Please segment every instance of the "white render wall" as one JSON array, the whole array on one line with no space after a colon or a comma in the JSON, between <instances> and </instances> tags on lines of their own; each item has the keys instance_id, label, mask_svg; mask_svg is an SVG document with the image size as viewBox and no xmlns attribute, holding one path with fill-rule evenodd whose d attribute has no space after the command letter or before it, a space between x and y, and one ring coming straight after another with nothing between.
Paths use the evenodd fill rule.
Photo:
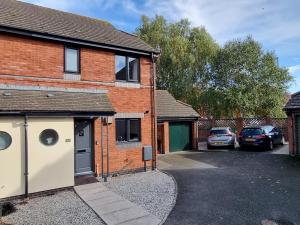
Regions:
<instances>
[{"instance_id":1,"label":"white render wall","mask_svg":"<svg viewBox=\"0 0 300 225\"><path fill-rule=\"evenodd\" d=\"M29 193L31 193L48 190L65 187L72 186L74 185L74 127L73 118L29 118L28 123L28 135L29 157ZM58 142L52 146L46 146L41 143L39 139L40 133L46 129L52 129L56 130L59 136ZM65 142L68 138L71 142Z\"/></svg>"},{"instance_id":2,"label":"white render wall","mask_svg":"<svg viewBox=\"0 0 300 225\"><path fill-rule=\"evenodd\" d=\"M0 198L3 198L20 195L24 194L24 136L24 118L0 117L0 131L4 131L8 133L12 138L12 143L8 148L4 150L0 150Z\"/></svg>"},{"instance_id":3,"label":"white render wall","mask_svg":"<svg viewBox=\"0 0 300 225\"><path fill-rule=\"evenodd\" d=\"M31 193L72 186L74 185L74 122L73 118L33 118L29 117L28 122L28 154L29 162L28 166L29 170L29 193ZM0 198L10 197L24 194L25 187L24 170L25 165L24 154L24 118L20 117L0 117L0 131L4 131L10 134L12 138L12 144L8 149L0 151ZM52 146L46 146L41 143L39 137L41 132L46 129L52 129L56 130L59 136L58 142Z\"/></svg>"}]
</instances>

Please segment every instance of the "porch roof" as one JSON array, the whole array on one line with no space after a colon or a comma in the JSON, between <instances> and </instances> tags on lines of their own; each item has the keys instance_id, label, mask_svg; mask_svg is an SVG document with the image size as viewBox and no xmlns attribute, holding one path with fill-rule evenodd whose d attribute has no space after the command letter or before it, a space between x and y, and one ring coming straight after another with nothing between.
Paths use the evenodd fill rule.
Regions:
<instances>
[{"instance_id":1,"label":"porch roof","mask_svg":"<svg viewBox=\"0 0 300 225\"><path fill-rule=\"evenodd\" d=\"M98 93L69 92L59 91L46 91L24 90L20 90L2 89L0 92L0 114L32 113L51 114L61 114L59 113L68 114L101 115L105 115L114 114L114 109L106 94Z\"/></svg>"}]
</instances>

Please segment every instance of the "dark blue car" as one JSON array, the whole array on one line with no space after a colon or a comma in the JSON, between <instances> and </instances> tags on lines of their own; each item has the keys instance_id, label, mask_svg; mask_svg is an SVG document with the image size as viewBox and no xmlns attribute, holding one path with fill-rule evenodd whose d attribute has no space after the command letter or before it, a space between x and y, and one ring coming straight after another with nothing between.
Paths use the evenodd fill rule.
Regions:
<instances>
[{"instance_id":1,"label":"dark blue car","mask_svg":"<svg viewBox=\"0 0 300 225\"><path fill-rule=\"evenodd\" d=\"M243 128L239 136L239 144L241 149L248 147L259 147L265 149L272 150L274 147L274 145L283 145L285 141L284 137L280 129L270 125L266 125L264 126L252 126Z\"/></svg>"}]
</instances>

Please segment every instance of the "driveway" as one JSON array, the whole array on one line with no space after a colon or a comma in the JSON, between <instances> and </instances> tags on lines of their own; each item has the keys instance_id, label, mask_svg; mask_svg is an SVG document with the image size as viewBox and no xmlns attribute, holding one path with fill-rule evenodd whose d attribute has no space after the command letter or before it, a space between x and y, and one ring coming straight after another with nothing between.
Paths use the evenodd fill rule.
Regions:
<instances>
[{"instance_id":1,"label":"driveway","mask_svg":"<svg viewBox=\"0 0 300 225\"><path fill-rule=\"evenodd\" d=\"M182 152L160 156L158 164L159 168L173 175L178 183L178 196L176 205L165 223L167 225L238 225L254 225L262 224L263 220L273 220L283 225L294 224L300 224L300 159L292 158L285 154L287 146L285 146L272 152L251 152L231 151L197 152Z\"/></svg>"}]
</instances>

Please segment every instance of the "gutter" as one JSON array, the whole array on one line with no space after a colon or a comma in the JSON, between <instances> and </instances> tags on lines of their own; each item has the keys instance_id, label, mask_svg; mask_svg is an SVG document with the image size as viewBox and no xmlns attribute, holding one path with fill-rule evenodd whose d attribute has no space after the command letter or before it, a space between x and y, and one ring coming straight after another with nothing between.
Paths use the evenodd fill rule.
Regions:
<instances>
[{"instance_id":1,"label":"gutter","mask_svg":"<svg viewBox=\"0 0 300 225\"><path fill-rule=\"evenodd\" d=\"M112 111L106 112L77 112L59 111L0 111L0 116L3 115L28 115L40 117L45 116L55 117L68 116L84 117L97 116L112 116L117 112Z\"/></svg>"},{"instance_id":2,"label":"gutter","mask_svg":"<svg viewBox=\"0 0 300 225\"><path fill-rule=\"evenodd\" d=\"M168 122L176 121L174 122L179 121L198 121L199 119L199 117L158 117L157 120L160 121L170 121Z\"/></svg>"},{"instance_id":3,"label":"gutter","mask_svg":"<svg viewBox=\"0 0 300 225\"><path fill-rule=\"evenodd\" d=\"M29 175L28 168L28 115L25 114L24 119L24 135L25 141L24 139L25 145L25 150L24 154L25 162L25 169L24 173L25 179L25 197L28 198L28 189L29 185L28 176Z\"/></svg>"},{"instance_id":4,"label":"gutter","mask_svg":"<svg viewBox=\"0 0 300 225\"><path fill-rule=\"evenodd\" d=\"M14 34L32 37L36 38L49 40L62 42L67 43L80 45L85 46L100 48L110 50L123 52L136 54L150 56L152 57L153 54L157 55L160 52L152 51L154 52L148 51L138 50L125 47L121 47L113 45L88 41L72 38L65 37L46 33L41 33L27 30L10 27L2 26L0 26L0 32L4 32Z\"/></svg>"}]
</instances>

